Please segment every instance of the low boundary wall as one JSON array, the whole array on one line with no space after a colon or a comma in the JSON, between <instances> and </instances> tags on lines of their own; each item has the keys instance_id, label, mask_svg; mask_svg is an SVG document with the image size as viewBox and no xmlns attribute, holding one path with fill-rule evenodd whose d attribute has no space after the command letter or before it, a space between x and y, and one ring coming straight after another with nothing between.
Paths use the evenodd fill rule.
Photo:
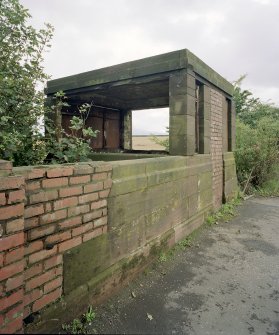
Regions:
<instances>
[{"instance_id":1,"label":"low boundary wall","mask_svg":"<svg viewBox=\"0 0 279 335\"><path fill-rule=\"evenodd\" d=\"M50 330L52 318L69 318L80 310L88 303L97 303L124 284L154 258L163 249L169 248L202 224L207 213L213 209L212 161L210 154L184 157L161 157L122 161L106 162L94 162L62 165L12 168L11 162L0 161L0 294L0 333L11 333L23 331L23 320L30 319L40 311L42 321L46 321ZM237 189L233 156L228 154L224 158L224 198L229 199L235 195Z\"/></svg>"}]
</instances>

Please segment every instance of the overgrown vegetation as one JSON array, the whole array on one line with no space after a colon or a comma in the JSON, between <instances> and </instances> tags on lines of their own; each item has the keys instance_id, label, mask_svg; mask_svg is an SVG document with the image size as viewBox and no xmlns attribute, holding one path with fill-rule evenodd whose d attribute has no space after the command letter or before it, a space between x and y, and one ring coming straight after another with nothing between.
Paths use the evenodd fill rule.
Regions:
<instances>
[{"instance_id":1,"label":"overgrown vegetation","mask_svg":"<svg viewBox=\"0 0 279 335\"><path fill-rule=\"evenodd\" d=\"M15 165L25 165L36 164L42 161L44 155L42 142L42 135L40 131L39 120L43 117L44 109L44 95L42 90L38 90L43 84L48 77L44 72L42 64L43 56L44 52L50 47L50 43L53 33L53 27L47 23L43 29L37 30L28 24L28 20L30 17L29 11L21 5L18 0L1 0L0 5L0 48L1 52L0 63L0 125L1 129L0 136L0 158L5 159L12 160Z\"/></svg>"},{"instance_id":2,"label":"overgrown vegetation","mask_svg":"<svg viewBox=\"0 0 279 335\"><path fill-rule=\"evenodd\" d=\"M49 78L44 71L42 64L44 52L48 50L53 33L53 27L47 23L44 28L37 30L27 23L31 16L28 11L16 0L1 0L0 5L0 48L1 52L0 63L0 158L12 161L14 166L27 165L33 165L45 163L60 163L86 160L91 152L90 142L98 133L91 128L84 125L92 106L88 104L80 106L70 121L69 132L65 132L61 125L61 109L68 106L64 92L58 92L54 98L54 104L47 112L44 105L45 97L42 88L45 82ZM44 136L44 123L46 123L47 132ZM46 111L50 118L45 118Z\"/></svg>"},{"instance_id":3,"label":"overgrown vegetation","mask_svg":"<svg viewBox=\"0 0 279 335\"><path fill-rule=\"evenodd\" d=\"M235 155L237 174L238 180L243 190L247 193L251 193L256 190L259 194L274 195L279 195L278 189L279 187L278 173L279 155L279 108L271 104L261 102L258 98L254 98L251 92L247 90L242 90L240 86L242 81L246 77L242 76L239 80L235 82L234 97L236 108L237 121L236 126L236 144Z\"/></svg>"},{"instance_id":4,"label":"overgrown vegetation","mask_svg":"<svg viewBox=\"0 0 279 335\"><path fill-rule=\"evenodd\" d=\"M92 306L89 306L87 312L82 315L81 318L77 318L72 321L71 323L67 324L63 324L62 327L63 331L68 334L87 334L88 332L88 327L91 326L91 325L94 320L96 316Z\"/></svg>"},{"instance_id":5,"label":"overgrown vegetation","mask_svg":"<svg viewBox=\"0 0 279 335\"><path fill-rule=\"evenodd\" d=\"M95 130L95 131L90 127L86 126L86 121L89 115L92 105L86 103L78 107L78 114L73 116L70 120L70 127L69 125L70 132L66 132L62 127L61 108L69 106L66 100L67 98L64 92L60 91L54 95L55 103L48 111L49 116L46 120L46 130L47 132L45 137L46 149L46 153L47 155L45 161L53 163L65 163L83 161L87 160L92 150L91 146L90 146L92 138L96 137L99 131Z\"/></svg>"},{"instance_id":6,"label":"overgrown vegetation","mask_svg":"<svg viewBox=\"0 0 279 335\"><path fill-rule=\"evenodd\" d=\"M222 205L222 207L216 212L210 215L206 218L206 223L209 227L210 226L214 224L217 224L231 220L236 214L236 207L241 204L242 199L242 195L241 194L236 198L235 198L229 202Z\"/></svg>"}]
</instances>

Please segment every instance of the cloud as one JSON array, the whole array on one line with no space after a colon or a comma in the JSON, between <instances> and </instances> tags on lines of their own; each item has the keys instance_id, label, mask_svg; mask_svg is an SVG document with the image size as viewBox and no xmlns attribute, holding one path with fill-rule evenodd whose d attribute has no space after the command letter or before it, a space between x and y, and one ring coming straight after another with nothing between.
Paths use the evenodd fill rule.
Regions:
<instances>
[{"instance_id":1,"label":"cloud","mask_svg":"<svg viewBox=\"0 0 279 335\"><path fill-rule=\"evenodd\" d=\"M279 0L273 0L152 0L117 0L81 0L77 1L71 0L22 0L23 5L30 9L34 25L41 26L43 22L50 22L56 28L51 50L46 56L45 63L46 71L54 78L61 77L102 67L184 48L188 48L206 63L230 81L238 79L243 74L247 72L248 76L243 84L243 88L248 88L266 100L270 99L279 105L279 78L278 74L279 62L279 45L278 41L279 31Z\"/></svg>"},{"instance_id":2,"label":"cloud","mask_svg":"<svg viewBox=\"0 0 279 335\"><path fill-rule=\"evenodd\" d=\"M159 109L139 110L133 111L132 118L132 135L163 135L167 134L167 127L169 127L169 108L161 108Z\"/></svg>"}]
</instances>

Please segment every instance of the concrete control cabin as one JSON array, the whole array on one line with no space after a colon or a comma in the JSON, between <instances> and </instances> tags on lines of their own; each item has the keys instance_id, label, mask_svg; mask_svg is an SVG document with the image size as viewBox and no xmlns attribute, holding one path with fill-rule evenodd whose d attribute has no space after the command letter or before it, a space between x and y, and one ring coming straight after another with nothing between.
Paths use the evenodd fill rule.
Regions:
<instances>
[{"instance_id":1,"label":"concrete control cabin","mask_svg":"<svg viewBox=\"0 0 279 335\"><path fill-rule=\"evenodd\" d=\"M231 162L235 162L231 153L235 145L235 112L232 97L234 86L207 65L187 49L185 49L92 71L54 80L48 82L46 92L50 104L53 94L60 90L65 92L71 107L62 111L62 125L67 131L69 124L69 120L82 103L94 103L86 124L100 131L92 145L95 151L130 151L132 147L132 110L165 107L169 107L169 155L176 156L190 156L198 154L210 154L213 172L213 185L214 207L218 207L236 185L235 172L231 173L235 180L225 187L223 170L224 164L223 158L230 157Z\"/></svg>"},{"instance_id":2,"label":"concrete control cabin","mask_svg":"<svg viewBox=\"0 0 279 335\"><path fill-rule=\"evenodd\" d=\"M93 143L93 149L110 150L125 149L129 151L132 147L132 129L131 110L165 107L169 107L169 121L170 155L192 155L196 153L210 153L210 140L211 126L215 125L214 119L210 115L210 107L215 101L222 110L222 151L232 151L234 143L234 114L232 100L233 86L189 51L185 49L160 55L71 76L54 80L48 82L46 92L49 99L59 90L65 91L71 107L63 112L63 125L66 130L69 124L69 119L72 113L77 110L76 105L93 102L94 106L86 123L101 132Z\"/></svg>"}]
</instances>

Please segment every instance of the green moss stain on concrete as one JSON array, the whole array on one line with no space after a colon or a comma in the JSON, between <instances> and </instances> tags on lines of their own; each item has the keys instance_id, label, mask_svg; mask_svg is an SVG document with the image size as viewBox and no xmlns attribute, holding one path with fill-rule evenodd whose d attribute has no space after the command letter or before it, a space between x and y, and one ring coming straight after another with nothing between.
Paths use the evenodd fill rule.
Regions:
<instances>
[{"instance_id":1,"label":"green moss stain on concrete","mask_svg":"<svg viewBox=\"0 0 279 335\"><path fill-rule=\"evenodd\" d=\"M110 244L108 233L100 236L86 242L70 250L64 254L64 293L67 294L77 287L85 283L95 276L100 273L111 265Z\"/></svg>"},{"instance_id":2,"label":"green moss stain on concrete","mask_svg":"<svg viewBox=\"0 0 279 335\"><path fill-rule=\"evenodd\" d=\"M212 189L212 172L210 171L208 172L207 172L199 174L198 179L199 177L199 190L202 191L208 189Z\"/></svg>"},{"instance_id":3,"label":"green moss stain on concrete","mask_svg":"<svg viewBox=\"0 0 279 335\"><path fill-rule=\"evenodd\" d=\"M228 153L224 153L223 159L223 163L224 183L224 198L227 202L228 201L232 199L235 198L239 190L237 181L236 172L236 168L235 163L234 156L232 152L226 152Z\"/></svg>"}]
</instances>

